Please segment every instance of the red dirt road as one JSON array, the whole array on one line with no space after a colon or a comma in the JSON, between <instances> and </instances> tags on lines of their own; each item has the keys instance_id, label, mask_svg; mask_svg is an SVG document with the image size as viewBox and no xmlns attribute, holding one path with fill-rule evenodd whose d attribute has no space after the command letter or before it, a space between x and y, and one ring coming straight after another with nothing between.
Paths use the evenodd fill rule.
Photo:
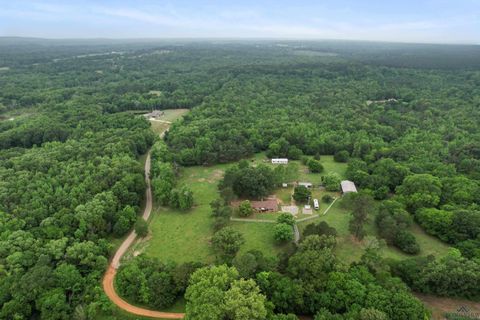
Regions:
<instances>
[{"instance_id":1,"label":"red dirt road","mask_svg":"<svg viewBox=\"0 0 480 320\"><path fill-rule=\"evenodd\" d=\"M110 266L104 277L103 282L103 287L106 294L112 302L120 308L130 313L141 316L154 318L167 319L184 319L184 313L172 313L156 311L151 310L138 307L130 304L121 298L115 291L113 283L114 283L114 278L117 270L112 266Z\"/></svg>"},{"instance_id":2,"label":"red dirt road","mask_svg":"<svg viewBox=\"0 0 480 320\"><path fill-rule=\"evenodd\" d=\"M138 307L130 304L121 298L116 292L114 286L114 279L121 259L130 246L135 240L137 236L133 229L128 236L117 250L102 281L104 291L111 301L120 308L130 313L141 316L154 318L167 319L180 319L184 318L184 313L174 313L155 311ZM150 184L150 153L149 151L145 164L145 178L147 187L146 192L146 203L143 215L143 220L148 221L152 208L152 194Z\"/></svg>"}]
</instances>

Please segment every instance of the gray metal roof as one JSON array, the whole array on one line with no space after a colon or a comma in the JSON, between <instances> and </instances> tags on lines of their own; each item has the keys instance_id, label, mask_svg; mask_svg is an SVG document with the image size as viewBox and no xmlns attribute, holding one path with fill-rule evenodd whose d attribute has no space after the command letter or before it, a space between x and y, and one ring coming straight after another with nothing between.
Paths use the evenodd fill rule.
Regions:
<instances>
[{"instance_id":1,"label":"gray metal roof","mask_svg":"<svg viewBox=\"0 0 480 320\"><path fill-rule=\"evenodd\" d=\"M342 191L343 193L352 192L357 192L356 186L355 186L354 182L347 180L343 180L345 181L341 181L341 185Z\"/></svg>"}]
</instances>

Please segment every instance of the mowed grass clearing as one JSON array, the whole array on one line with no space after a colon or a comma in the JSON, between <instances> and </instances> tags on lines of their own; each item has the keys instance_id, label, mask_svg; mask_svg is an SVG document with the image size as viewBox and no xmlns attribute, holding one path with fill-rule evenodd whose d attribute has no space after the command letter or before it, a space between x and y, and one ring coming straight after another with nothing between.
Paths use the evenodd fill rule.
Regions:
<instances>
[{"instance_id":1,"label":"mowed grass clearing","mask_svg":"<svg viewBox=\"0 0 480 320\"><path fill-rule=\"evenodd\" d=\"M184 115L189 112L189 109L167 109L162 111L164 111L164 114L159 120L171 121L172 122L180 118Z\"/></svg>"},{"instance_id":2,"label":"mowed grass clearing","mask_svg":"<svg viewBox=\"0 0 480 320\"><path fill-rule=\"evenodd\" d=\"M164 110L163 109L164 115L159 118L158 120L162 120L161 121L151 120L149 121L152 129L155 133L160 134L169 128L170 124L169 122L172 122L173 122L179 119L184 115L189 112L189 109L166 109L168 110ZM164 122L162 121L169 121L165 122Z\"/></svg>"},{"instance_id":3,"label":"mowed grass clearing","mask_svg":"<svg viewBox=\"0 0 480 320\"><path fill-rule=\"evenodd\" d=\"M264 223L242 222L231 222L231 227L242 233L245 239L245 243L240 250L240 254L244 253L250 250L258 250L262 251L265 256L276 257L278 253L280 253L284 247L284 246L277 244L274 239L274 228L275 224L271 223Z\"/></svg>"},{"instance_id":4,"label":"mowed grass clearing","mask_svg":"<svg viewBox=\"0 0 480 320\"><path fill-rule=\"evenodd\" d=\"M327 222L329 226L334 227L337 231L337 245L335 249L335 253L340 260L346 263L354 262L359 260L364 252L367 244L366 240L359 241L352 236L348 229L349 223L351 216L349 212L341 207L340 200L338 200L325 215L320 214L318 218L312 220L299 223L299 228L302 232L306 226L311 223L318 223L322 221ZM439 257L445 256L449 249L448 245L433 237L428 235L415 223L411 226L410 230L416 238L420 246L421 250L418 256L422 256L433 255ZM412 256L404 253L398 249L392 246L385 246L381 248L381 253L384 258L390 258L400 260L415 256ZM367 236L374 236L379 238L377 229L374 223L374 216L371 214L365 228ZM323 213L324 209L319 211Z\"/></svg>"},{"instance_id":5,"label":"mowed grass clearing","mask_svg":"<svg viewBox=\"0 0 480 320\"><path fill-rule=\"evenodd\" d=\"M210 167L191 167L183 168L181 174L178 184L187 184L194 194L194 199L195 203L192 209L186 212L160 207L156 207L150 224L151 238L146 245L145 251L146 255L159 258L162 261L173 261L180 263L191 261L200 261L209 263L214 261L214 256L210 246L210 240L212 236L212 227L213 219L211 215L210 203L218 197L217 183L223 176L225 165L219 165Z\"/></svg>"}]
</instances>

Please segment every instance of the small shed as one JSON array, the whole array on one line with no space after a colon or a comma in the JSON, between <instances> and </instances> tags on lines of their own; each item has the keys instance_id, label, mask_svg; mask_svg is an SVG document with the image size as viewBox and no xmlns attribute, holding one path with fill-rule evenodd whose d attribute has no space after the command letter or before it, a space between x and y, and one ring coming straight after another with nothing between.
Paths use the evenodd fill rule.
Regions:
<instances>
[{"instance_id":1,"label":"small shed","mask_svg":"<svg viewBox=\"0 0 480 320\"><path fill-rule=\"evenodd\" d=\"M343 180L345 181L341 181L341 187L343 194L353 192L357 192L356 186L355 186L354 182L347 180Z\"/></svg>"},{"instance_id":2,"label":"small shed","mask_svg":"<svg viewBox=\"0 0 480 320\"><path fill-rule=\"evenodd\" d=\"M302 211L303 214L311 214L313 213L312 209L310 205L305 205Z\"/></svg>"},{"instance_id":3,"label":"small shed","mask_svg":"<svg viewBox=\"0 0 480 320\"><path fill-rule=\"evenodd\" d=\"M272 158L271 161L272 164L288 164L288 159L286 158Z\"/></svg>"},{"instance_id":4,"label":"small shed","mask_svg":"<svg viewBox=\"0 0 480 320\"><path fill-rule=\"evenodd\" d=\"M308 182L299 182L298 184L299 186L303 186L307 188L312 188L313 184L312 186L312 183Z\"/></svg>"},{"instance_id":5,"label":"small shed","mask_svg":"<svg viewBox=\"0 0 480 320\"><path fill-rule=\"evenodd\" d=\"M288 186L288 184L286 183L282 183L282 187L284 188L287 188Z\"/></svg>"}]
</instances>

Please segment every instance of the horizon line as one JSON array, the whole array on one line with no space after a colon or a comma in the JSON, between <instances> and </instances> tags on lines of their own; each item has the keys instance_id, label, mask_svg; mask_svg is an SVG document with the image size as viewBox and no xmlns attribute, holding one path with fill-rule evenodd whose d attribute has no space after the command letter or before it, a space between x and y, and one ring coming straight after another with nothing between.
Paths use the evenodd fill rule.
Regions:
<instances>
[{"instance_id":1,"label":"horizon line","mask_svg":"<svg viewBox=\"0 0 480 320\"><path fill-rule=\"evenodd\" d=\"M219 40L228 41L245 41L249 40L260 41L303 41L310 42L333 41L356 42L386 43L397 44L426 45L440 45L463 46L479 46L480 43L472 42L414 42L406 41L384 40L353 39L345 38L335 38L287 37L243 37L239 36L233 37L190 37L186 36L166 37L139 37L133 38L129 37L125 38L119 37L42 37L28 36L6 35L0 35L0 39L8 38L27 39L54 41L90 40L131 41L160 41L164 40L201 41Z\"/></svg>"}]
</instances>

